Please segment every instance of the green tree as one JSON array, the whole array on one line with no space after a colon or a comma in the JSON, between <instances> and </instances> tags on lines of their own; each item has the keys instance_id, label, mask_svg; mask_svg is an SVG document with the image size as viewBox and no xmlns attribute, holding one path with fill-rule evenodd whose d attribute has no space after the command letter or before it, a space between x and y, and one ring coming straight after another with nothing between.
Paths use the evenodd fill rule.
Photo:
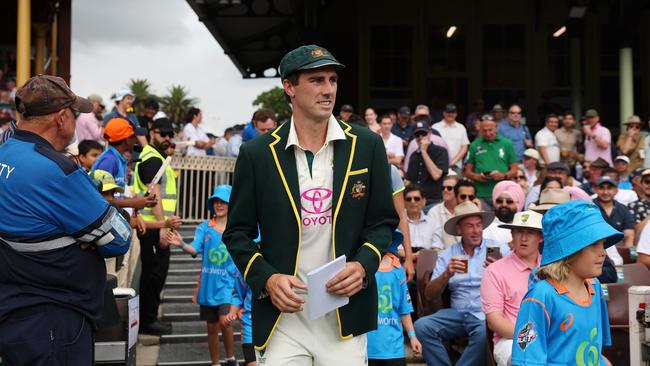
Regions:
<instances>
[{"instance_id":1,"label":"green tree","mask_svg":"<svg viewBox=\"0 0 650 366\"><path fill-rule=\"evenodd\" d=\"M291 108L285 97L284 89L280 87L275 87L258 95L252 104L255 107L272 109L277 115L278 123L282 123L289 120L291 115Z\"/></svg>"},{"instance_id":2,"label":"green tree","mask_svg":"<svg viewBox=\"0 0 650 366\"><path fill-rule=\"evenodd\" d=\"M130 79L129 84L128 82L127 87L135 96L135 101L133 104L134 109L138 114L143 112L144 108L144 102L148 99L152 97L157 98L151 91L151 83L145 78L141 79Z\"/></svg>"},{"instance_id":3,"label":"green tree","mask_svg":"<svg viewBox=\"0 0 650 366\"><path fill-rule=\"evenodd\" d=\"M168 88L168 94L163 96L160 100L162 111L166 113L169 119L174 122L181 123L184 117L193 106L197 104L199 100L195 98L189 97L189 90L181 85L173 85Z\"/></svg>"}]
</instances>

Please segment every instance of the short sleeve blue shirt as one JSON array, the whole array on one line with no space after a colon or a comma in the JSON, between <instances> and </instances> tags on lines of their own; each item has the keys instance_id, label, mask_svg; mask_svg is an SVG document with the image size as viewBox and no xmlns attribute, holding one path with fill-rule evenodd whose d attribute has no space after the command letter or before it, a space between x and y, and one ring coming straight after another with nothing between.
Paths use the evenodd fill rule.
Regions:
<instances>
[{"instance_id":1,"label":"short sleeve blue shirt","mask_svg":"<svg viewBox=\"0 0 650 366\"><path fill-rule=\"evenodd\" d=\"M400 266L394 267L389 271L376 271L375 278L377 283L378 295L378 326L376 330L367 333L368 354L368 358L373 359L382 359L405 358L404 348L403 329L401 322L401 316L413 312L413 308L408 291L404 269Z\"/></svg>"},{"instance_id":2,"label":"short sleeve blue shirt","mask_svg":"<svg viewBox=\"0 0 650 366\"><path fill-rule=\"evenodd\" d=\"M601 354L603 345L611 345L609 324L607 308L598 279L591 279L584 282L592 296L585 302L578 300L560 283L550 280L538 280L533 283L524 297L518 314L513 342L512 365L522 365L557 366L572 365L583 366L604 364Z\"/></svg>"},{"instance_id":3,"label":"short sleeve blue shirt","mask_svg":"<svg viewBox=\"0 0 650 366\"><path fill-rule=\"evenodd\" d=\"M93 165L91 169L91 173L98 169L109 172L115 180L116 185L125 188L127 184L126 179L126 174L128 163L127 159L118 152L113 146L109 146L98 158Z\"/></svg>"},{"instance_id":4,"label":"short sleeve blue shirt","mask_svg":"<svg viewBox=\"0 0 650 366\"><path fill-rule=\"evenodd\" d=\"M232 274L236 268L235 265L222 240L222 233L214 229L215 228L207 221L200 224L196 229L194 240L190 245L196 249L197 253L202 253L202 268L197 291L194 300L197 304L208 306L215 306L231 303L234 280Z\"/></svg>"},{"instance_id":5,"label":"short sleeve blue shirt","mask_svg":"<svg viewBox=\"0 0 650 366\"><path fill-rule=\"evenodd\" d=\"M73 309L82 313L92 320L97 320L102 308L102 295L105 279L105 266L98 250L84 249L77 245L78 241L92 242L96 236L107 231L103 220L111 210L107 201L103 199L86 173L71 160L55 150L45 139L33 133L18 129L13 137L0 146L0 212L3 218L0 223L0 324L6 315L14 310L44 303L56 303Z\"/></svg>"},{"instance_id":6,"label":"short sleeve blue shirt","mask_svg":"<svg viewBox=\"0 0 650 366\"><path fill-rule=\"evenodd\" d=\"M514 146L517 159L520 161L522 160L523 154L526 148L525 143L525 139L532 140L532 137L526 125L522 124L516 127L511 124L508 120L506 120L499 123L498 128L498 132L502 135L511 140Z\"/></svg>"}]
</instances>

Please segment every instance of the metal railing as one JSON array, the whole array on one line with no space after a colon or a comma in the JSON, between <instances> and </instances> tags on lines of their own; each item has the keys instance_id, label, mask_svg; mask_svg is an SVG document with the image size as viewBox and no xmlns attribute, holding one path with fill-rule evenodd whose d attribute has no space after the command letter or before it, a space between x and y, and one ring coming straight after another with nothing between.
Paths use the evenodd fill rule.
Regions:
<instances>
[{"instance_id":1,"label":"metal railing","mask_svg":"<svg viewBox=\"0 0 650 366\"><path fill-rule=\"evenodd\" d=\"M220 184L232 184L232 180L236 159L231 157L222 157L206 156L204 157L175 155L172 160L172 165L177 174L177 190L178 200L176 212L179 217L185 222L190 223L198 223L209 219L210 215L206 205L207 198L211 196L215 187Z\"/></svg>"}]
</instances>

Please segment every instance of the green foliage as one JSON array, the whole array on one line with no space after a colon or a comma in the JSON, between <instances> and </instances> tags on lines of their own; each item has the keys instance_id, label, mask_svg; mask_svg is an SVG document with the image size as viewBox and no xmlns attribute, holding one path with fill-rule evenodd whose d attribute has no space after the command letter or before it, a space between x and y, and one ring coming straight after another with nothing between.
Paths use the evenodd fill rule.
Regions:
<instances>
[{"instance_id":1,"label":"green foliage","mask_svg":"<svg viewBox=\"0 0 650 366\"><path fill-rule=\"evenodd\" d=\"M200 101L198 99L189 97L189 90L181 85L173 85L168 88L168 94L160 98L161 107L162 111L166 113L169 119L174 122L182 123L183 119L190 109Z\"/></svg>"},{"instance_id":2,"label":"green foliage","mask_svg":"<svg viewBox=\"0 0 650 366\"><path fill-rule=\"evenodd\" d=\"M282 123L289 120L291 116L291 109L285 98L284 88L279 87L275 87L258 95L252 104L254 107L271 109L278 115L277 120L278 124Z\"/></svg>"},{"instance_id":3,"label":"green foliage","mask_svg":"<svg viewBox=\"0 0 650 366\"><path fill-rule=\"evenodd\" d=\"M144 102L148 99L153 97L158 100L158 97L154 95L151 91L151 83L145 78L143 79L130 79L127 87L136 97L133 107L138 114L142 113L144 109Z\"/></svg>"}]
</instances>

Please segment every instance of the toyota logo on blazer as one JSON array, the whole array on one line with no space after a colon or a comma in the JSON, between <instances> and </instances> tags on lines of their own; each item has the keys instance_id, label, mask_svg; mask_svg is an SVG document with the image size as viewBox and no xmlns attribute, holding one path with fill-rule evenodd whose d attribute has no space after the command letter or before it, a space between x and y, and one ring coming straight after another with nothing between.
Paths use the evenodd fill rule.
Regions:
<instances>
[{"instance_id":1,"label":"toyota logo on blazer","mask_svg":"<svg viewBox=\"0 0 650 366\"><path fill-rule=\"evenodd\" d=\"M331 210L331 202L328 202L332 195L332 191L326 188L318 187L320 188L313 188L306 191L301 194L302 206L302 210L308 213L313 214L321 214Z\"/></svg>"}]
</instances>

